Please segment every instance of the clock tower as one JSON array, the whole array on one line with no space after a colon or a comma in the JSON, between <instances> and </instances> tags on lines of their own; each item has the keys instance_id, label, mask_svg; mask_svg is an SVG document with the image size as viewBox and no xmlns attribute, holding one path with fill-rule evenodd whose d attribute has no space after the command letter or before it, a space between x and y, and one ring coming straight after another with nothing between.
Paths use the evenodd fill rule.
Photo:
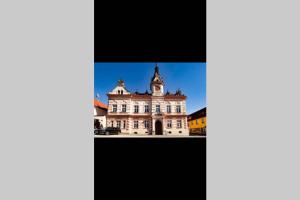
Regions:
<instances>
[{"instance_id":1,"label":"clock tower","mask_svg":"<svg viewBox=\"0 0 300 200\"><path fill-rule=\"evenodd\" d=\"M164 91L163 89L164 83L162 78L159 73L159 69L157 64L156 63L155 70L154 74L151 80L150 88L152 92L152 95L155 96L162 96L164 95Z\"/></svg>"}]
</instances>

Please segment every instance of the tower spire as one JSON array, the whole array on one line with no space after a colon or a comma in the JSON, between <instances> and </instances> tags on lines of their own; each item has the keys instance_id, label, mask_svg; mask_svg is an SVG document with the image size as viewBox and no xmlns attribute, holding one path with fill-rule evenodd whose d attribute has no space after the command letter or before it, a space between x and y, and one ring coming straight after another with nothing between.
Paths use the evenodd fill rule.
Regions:
<instances>
[{"instance_id":1,"label":"tower spire","mask_svg":"<svg viewBox=\"0 0 300 200\"><path fill-rule=\"evenodd\" d=\"M157 63L155 63L155 71L153 76L151 80L150 87L152 94L152 95L156 95L160 96L163 95L163 88L164 82L162 78L159 73L159 68Z\"/></svg>"},{"instance_id":2,"label":"tower spire","mask_svg":"<svg viewBox=\"0 0 300 200\"><path fill-rule=\"evenodd\" d=\"M158 65L159 64L155 63L155 75L156 73L159 74L159 70Z\"/></svg>"},{"instance_id":3,"label":"tower spire","mask_svg":"<svg viewBox=\"0 0 300 200\"><path fill-rule=\"evenodd\" d=\"M153 76L151 80L151 82L159 82L163 84L163 80L159 73L159 68L157 62L155 65L155 71Z\"/></svg>"}]
</instances>

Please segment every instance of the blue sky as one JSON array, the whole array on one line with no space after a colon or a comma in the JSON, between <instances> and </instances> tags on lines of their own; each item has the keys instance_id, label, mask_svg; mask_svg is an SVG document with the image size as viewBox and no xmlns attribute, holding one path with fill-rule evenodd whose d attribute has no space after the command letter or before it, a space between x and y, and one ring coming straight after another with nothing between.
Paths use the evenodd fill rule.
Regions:
<instances>
[{"instance_id":1,"label":"blue sky","mask_svg":"<svg viewBox=\"0 0 300 200\"><path fill-rule=\"evenodd\" d=\"M168 91L173 93L179 88L187 97L186 103L187 109L187 113L190 114L206 106L206 63L158 63L160 74L164 80L164 92ZM99 94L100 101L107 104L107 93L114 89L119 79L124 79L126 88L131 92L145 92L147 89L150 93L150 81L154 73L155 63L95 63L94 68L94 95Z\"/></svg>"}]
</instances>

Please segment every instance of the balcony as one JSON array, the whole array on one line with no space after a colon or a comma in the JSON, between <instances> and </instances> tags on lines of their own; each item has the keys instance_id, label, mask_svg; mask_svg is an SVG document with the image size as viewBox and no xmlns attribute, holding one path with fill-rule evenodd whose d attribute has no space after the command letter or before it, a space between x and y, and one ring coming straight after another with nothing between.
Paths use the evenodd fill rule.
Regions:
<instances>
[{"instance_id":1,"label":"balcony","mask_svg":"<svg viewBox=\"0 0 300 200\"><path fill-rule=\"evenodd\" d=\"M164 114L164 113L160 111L158 112L157 112L152 113L156 116L163 116Z\"/></svg>"}]
</instances>

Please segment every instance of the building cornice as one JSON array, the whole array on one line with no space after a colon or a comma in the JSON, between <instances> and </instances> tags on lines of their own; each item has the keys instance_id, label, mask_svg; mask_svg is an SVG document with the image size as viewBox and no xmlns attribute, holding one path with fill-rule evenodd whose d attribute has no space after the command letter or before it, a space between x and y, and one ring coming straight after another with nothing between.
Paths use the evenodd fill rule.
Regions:
<instances>
[{"instance_id":1,"label":"building cornice","mask_svg":"<svg viewBox=\"0 0 300 200\"><path fill-rule=\"evenodd\" d=\"M118 94L107 94L107 95L110 100L117 99L146 99L151 100L153 98L158 99L156 98L160 98L166 100L186 100L187 97L184 95L169 95L157 96L153 96L150 94L122 94L124 95Z\"/></svg>"},{"instance_id":2,"label":"building cornice","mask_svg":"<svg viewBox=\"0 0 300 200\"><path fill-rule=\"evenodd\" d=\"M184 95L164 95L164 99L167 100L186 100L187 97Z\"/></svg>"},{"instance_id":3,"label":"building cornice","mask_svg":"<svg viewBox=\"0 0 300 200\"><path fill-rule=\"evenodd\" d=\"M186 114L178 114L176 115L166 115L163 117L168 118L184 117L188 117L187 116Z\"/></svg>"}]
</instances>

